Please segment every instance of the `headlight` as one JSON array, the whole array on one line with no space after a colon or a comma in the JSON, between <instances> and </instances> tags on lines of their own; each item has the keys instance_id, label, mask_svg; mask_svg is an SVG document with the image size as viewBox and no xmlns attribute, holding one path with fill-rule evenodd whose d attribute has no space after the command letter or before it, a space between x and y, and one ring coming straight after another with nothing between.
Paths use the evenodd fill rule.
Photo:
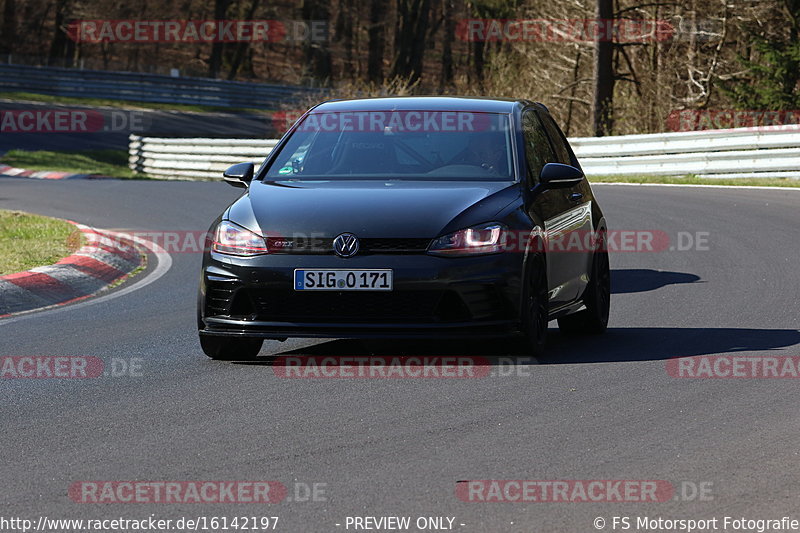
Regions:
<instances>
[{"instance_id":1,"label":"headlight","mask_svg":"<svg viewBox=\"0 0 800 533\"><path fill-rule=\"evenodd\" d=\"M212 246L213 251L224 254L240 256L253 256L269 253L264 238L250 231L228 221L223 221L216 227L214 239Z\"/></svg>"},{"instance_id":2,"label":"headlight","mask_svg":"<svg viewBox=\"0 0 800 533\"><path fill-rule=\"evenodd\" d=\"M461 230L435 239L429 247L428 252L436 255L457 256L498 253L504 250L507 237L507 229L504 225L497 223L489 223Z\"/></svg>"}]
</instances>

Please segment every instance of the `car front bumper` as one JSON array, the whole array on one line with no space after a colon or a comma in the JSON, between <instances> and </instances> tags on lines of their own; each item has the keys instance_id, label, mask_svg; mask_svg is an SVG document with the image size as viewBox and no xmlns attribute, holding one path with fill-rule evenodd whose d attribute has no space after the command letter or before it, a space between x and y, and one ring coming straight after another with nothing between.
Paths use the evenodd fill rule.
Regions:
<instances>
[{"instance_id":1,"label":"car front bumper","mask_svg":"<svg viewBox=\"0 0 800 533\"><path fill-rule=\"evenodd\" d=\"M506 253L472 257L439 257L426 254L379 254L358 256L346 259L326 254L271 254L247 258L233 257L212 252L205 255L198 304L198 325L201 335L240 336L271 338L299 337L362 338L418 337L425 338L503 337L518 333L522 270L522 254ZM393 269L393 291L294 291L294 269L315 269Z\"/></svg>"}]
</instances>

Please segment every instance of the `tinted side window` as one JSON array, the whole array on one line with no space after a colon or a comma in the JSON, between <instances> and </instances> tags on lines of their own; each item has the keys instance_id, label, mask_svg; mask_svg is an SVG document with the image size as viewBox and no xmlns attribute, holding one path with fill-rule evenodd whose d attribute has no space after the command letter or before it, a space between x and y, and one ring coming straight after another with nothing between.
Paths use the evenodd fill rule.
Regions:
<instances>
[{"instance_id":1,"label":"tinted side window","mask_svg":"<svg viewBox=\"0 0 800 533\"><path fill-rule=\"evenodd\" d=\"M547 135L541 122L534 112L528 110L523 117L523 130L525 141L525 150L528 167L530 185L538 182L541 170L546 163L557 162Z\"/></svg>"},{"instance_id":2,"label":"tinted side window","mask_svg":"<svg viewBox=\"0 0 800 533\"><path fill-rule=\"evenodd\" d=\"M552 118L546 114L540 114L542 121L555 149L555 153L559 163L571 165L572 161L570 152L563 135Z\"/></svg>"}]
</instances>

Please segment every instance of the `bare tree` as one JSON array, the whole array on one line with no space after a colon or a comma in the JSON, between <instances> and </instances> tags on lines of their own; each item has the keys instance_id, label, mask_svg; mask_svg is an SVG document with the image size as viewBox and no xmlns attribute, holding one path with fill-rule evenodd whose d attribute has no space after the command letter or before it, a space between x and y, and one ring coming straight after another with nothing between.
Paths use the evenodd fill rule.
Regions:
<instances>
[{"instance_id":1,"label":"bare tree","mask_svg":"<svg viewBox=\"0 0 800 533\"><path fill-rule=\"evenodd\" d=\"M594 45L594 94L592 112L593 134L597 136L603 136L611 133L613 128L613 97L615 80L614 65L614 46L610 32L598 31L595 36ZM596 0L595 20L604 28L613 28L614 19L613 0Z\"/></svg>"},{"instance_id":2,"label":"bare tree","mask_svg":"<svg viewBox=\"0 0 800 533\"><path fill-rule=\"evenodd\" d=\"M236 44L235 50L227 79L230 80L234 80L238 72L249 46L249 41L243 41ZM246 19L252 19L255 15L256 11L261 4L260 0L252 0L246 14Z\"/></svg>"},{"instance_id":3,"label":"bare tree","mask_svg":"<svg viewBox=\"0 0 800 533\"><path fill-rule=\"evenodd\" d=\"M48 65L65 66L71 58L74 47L74 42L67 37L66 27L72 6L71 0L57 0L54 16L54 24L55 28L51 42L50 50L48 56Z\"/></svg>"},{"instance_id":4,"label":"bare tree","mask_svg":"<svg viewBox=\"0 0 800 533\"><path fill-rule=\"evenodd\" d=\"M442 58L442 64L440 86L440 90L452 83L454 75L452 43L455 39L455 0L443 0L444 4L443 8L444 28Z\"/></svg>"},{"instance_id":5,"label":"bare tree","mask_svg":"<svg viewBox=\"0 0 800 533\"><path fill-rule=\"evenodd\" d=\"M332 74L332 61L331 50L327 43L322 43L316 42L312 39L305 41L304 52L306 63L309 67L309 72L312 77L320 81L329 82ZM304 0L302 7L302 18L305 20L330 20L330 13L328 0Z\"/></svg>"},{"instance_id":6,"label":"bare tree","mask_svg":"<svg viewBox=\"0 0 800 533\"><path fill-rule=\"evenodd\" d=\"M16 0L5 0L3 11L2 32L2 36L0 39L0 53L6 54L12 52L16 38Z\"/></svg>"},{"instance_id":7,"label":"bare tree","mask_svg":"<svg viewBox=\"0 0 800 533\"><path fill-rule=\"evenodd\" d=\"M224 44L223 42L214 42L212 45L209 61L208 76L215 79L218 75L221 67L223 54ZM226 18L228 9L231 3L231 0L215 0L214 9L214 20L223 20Z\"/></svg>"},{"instance_id":8,"label":"bare tree","mask_svg":"<svg viewBox=\"0 0 800 533\"><path fill-rule=\"evenodd\" d=\"M431 5L431 0L397 0L398 27L395 37L395 58L392 72L393 76L409 79L412 83L422 77L422 70L425 53L425 44L429 21Z\"/></svg>"},{"instance_id":9,"label":"bare tree","mask_svg":"<svg viewBox=\"0 0 800 533\"><path fill-rule=\"evenodd\" d=\"M378 84L383 82L383 66L385 43L385 36L386 26L383 19L388 11L388 3L384 0L370 0L370 10L368 30L368 44L367 77L369 82Z\"/></svg>"}]
</instances>

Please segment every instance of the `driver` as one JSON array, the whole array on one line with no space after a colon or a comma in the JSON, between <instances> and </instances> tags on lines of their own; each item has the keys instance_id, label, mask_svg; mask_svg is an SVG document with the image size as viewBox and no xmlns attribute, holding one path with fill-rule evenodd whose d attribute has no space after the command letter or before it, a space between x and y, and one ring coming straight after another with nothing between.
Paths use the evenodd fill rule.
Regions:
<instances>
[{"instance_id":1,"label":"driver","mask_svg":"<svg viewBox=\"0 0 800 533\"><path fill-rule=\"evenodd\" d=\"M479 166L492 173L500 173L503 169L506 159L506 147L503 137L489 134L470 135L468 146L454 158L453 163Z\"/></svg>"}]
</instances>

